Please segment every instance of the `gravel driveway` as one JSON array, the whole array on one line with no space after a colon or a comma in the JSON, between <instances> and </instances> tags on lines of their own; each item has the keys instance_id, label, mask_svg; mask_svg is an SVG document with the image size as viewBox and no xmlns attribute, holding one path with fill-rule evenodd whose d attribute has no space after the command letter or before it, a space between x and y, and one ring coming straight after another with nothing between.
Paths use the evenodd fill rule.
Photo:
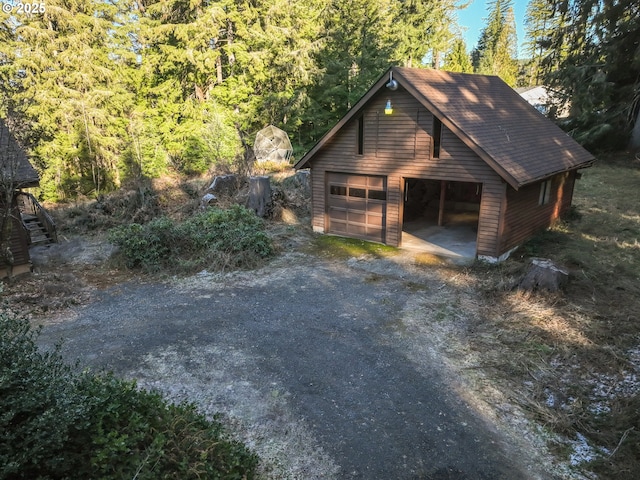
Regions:
<instances>
[{"instance_id":1,"label":"gravel driveway","mask_svg":"<svg viewBox=\"0 0 640 480\"><path fill-rule=\"evenodd\" d=\"M111 370L124 377L137 379L140 386L162 390L171 400L195 402L206 413L221 412L232 430L263 458L262 478L337 479L551 479L551 475L537 472L539 462L522 439L509 435L468 399L456 373L447 366L448 347L441 332L451 332L449 321L463 321L465 288L431 270L417 268L405 259L326 260L300 254L289 254L258 271L223 274L202 273L190 278L161 283L121 284L97 293L90 304L65 312L46 323L39 340L46 347L63 340L63 354L89 368Z\"/></svg>"}]
</instances>

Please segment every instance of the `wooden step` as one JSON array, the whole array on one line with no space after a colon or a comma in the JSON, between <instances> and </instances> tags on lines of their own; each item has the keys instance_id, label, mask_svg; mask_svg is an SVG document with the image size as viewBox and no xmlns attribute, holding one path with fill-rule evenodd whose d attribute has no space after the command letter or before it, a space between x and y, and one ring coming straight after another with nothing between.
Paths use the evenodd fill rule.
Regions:
<instances>
[{"instance_id":1,"label":"wooden step","mask_svg":"<svg viewBox=\"0 0 640 480\"><path fill-rule=\"evenodd\" d=\"M22 217L23 222L27 229L28 230L32 246L37 245L45 245L53 243L49 233L46 229L40 222L36 216L23 214Z\"/></svg>"}]
</instances>

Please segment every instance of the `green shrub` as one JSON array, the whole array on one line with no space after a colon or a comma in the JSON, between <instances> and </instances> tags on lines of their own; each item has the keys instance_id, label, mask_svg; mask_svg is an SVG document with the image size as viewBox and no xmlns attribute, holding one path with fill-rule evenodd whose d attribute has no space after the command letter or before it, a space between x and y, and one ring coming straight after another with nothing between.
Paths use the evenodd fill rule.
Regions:
<instances>
[{"instance_id":1,"label":"green shrub","mask_svg":"<svg viewBox=\"0 0 640 480\"><path fill-rule=\"evenodd\" d=\"M253 479L258 458L240 443L227 439L220 422L208 420L190 404L170 405L158 393L139 390L134 382L123 381L110 374L97 376L86 373L77 373L64 363L58 351L43 353L37 349L34 333L25 319L0 312L0 479L67 479L83 478L119 479L126 478L149 479L193 479L197 478L220 479Z\"/></svg>"},{"instance_id":2,"label":"green shrub","mask_svg":"<svg viewBox=\"0 0 640 480\"><path fill-rule=\"evenodd\" d=\"M69 367L60 362L57 353L42 353L38 351L32 332L27 321L4 312L0 317L0 478L36 478L43 472L61 472L65 470L65 449L72 427L84 413L81 406L77 404L73 376Z\"/></svg>"},{"instance_id":3,"label":"green shrub","mask_svg":"<svg viewBox=\"0 0 640 480\"><path fill-rule=\"evenodd\" d=\"M119 246L127 267L132 268L139 267L146 271L156 271L162 268L176 270L192 270L201 268L248 267L258 264L260 259L268 258L273 252L273 244L264 231L264 222L252 212L241 206L235 205L228 209L210 208L193 216L182 223L175 223L167 218L158 218L144 225L132 224L118 227L110 231L109 236L110 241Z\"/></svg>"},{"instance_id":4,"label":"green shrub","mask_svg":"<svg viewBox=\"0 0 640 480\"><path fill-rule=\"evenodd\" d=\"M172 220L163 216L153 220L146 224L142 225L135 223L119 226L109 231L109 240L120 247L128 268L141 267L146 270L155 271L164 263L172 259L172 249L176 247L176 242L180 241L179 234Z\"/></svg>"}]
</instances>

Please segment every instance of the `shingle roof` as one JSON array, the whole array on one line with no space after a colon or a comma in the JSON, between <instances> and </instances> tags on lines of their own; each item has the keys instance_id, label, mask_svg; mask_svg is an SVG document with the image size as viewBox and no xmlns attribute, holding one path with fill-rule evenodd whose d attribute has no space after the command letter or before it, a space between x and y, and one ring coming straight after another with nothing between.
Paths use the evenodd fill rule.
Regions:
<instances>
[{"instance_id":1,"label":"shingle roof","mask_svg":"<svg viewBox=\"0 0 640 480\"><path fill-rule=\"evenodd\" d=\"M390 71L396 81L437 117L469 147L515 189L561 172L590 166L594 162L594 157L551 121L545 117L498 77L472 74L452 73L439 70L394 67ZM381 88L385 86L388 71L354 107L295 167L300 168L321 148L323 144Z\"/></svg>"},{"instance_id":2,"label":"shingle roof","mask_svg":"<svg viewBox=\"0 0 640 480\"><path fill-rule=\"evenodd\" d=\"M17 143L2 119L0 119L0 175L11 180L15 188L37 186L39 182L39 175L29 161L23 149Z\"/></svg>"}]
</instances>

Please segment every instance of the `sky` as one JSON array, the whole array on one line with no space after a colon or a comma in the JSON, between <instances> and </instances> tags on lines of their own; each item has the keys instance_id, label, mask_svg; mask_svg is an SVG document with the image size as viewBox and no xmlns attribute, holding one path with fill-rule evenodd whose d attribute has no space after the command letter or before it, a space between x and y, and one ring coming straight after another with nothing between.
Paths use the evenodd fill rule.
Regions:
<instances>
[{"instance_id":1,"label":"sky","mask_svg":"<svg viewBox=\"0 0 640 480\"><path fill-rule=\"evenodd\" d=\"M471 51L477 44L481 31L485 26L486 19L488 15L486 4L486 0L470 0L468 8L458 11L458 17L460 26L467 28L464 36L468 51ZM520 46L523 43L525 34L524 29L524 18L527 5L529 0L513 0L514 11L515 15L518 43ZM458 4L464 4L466 0L461 0ZM519 45L519 54L521 49Z\"/></svg>"}]
</instances>

